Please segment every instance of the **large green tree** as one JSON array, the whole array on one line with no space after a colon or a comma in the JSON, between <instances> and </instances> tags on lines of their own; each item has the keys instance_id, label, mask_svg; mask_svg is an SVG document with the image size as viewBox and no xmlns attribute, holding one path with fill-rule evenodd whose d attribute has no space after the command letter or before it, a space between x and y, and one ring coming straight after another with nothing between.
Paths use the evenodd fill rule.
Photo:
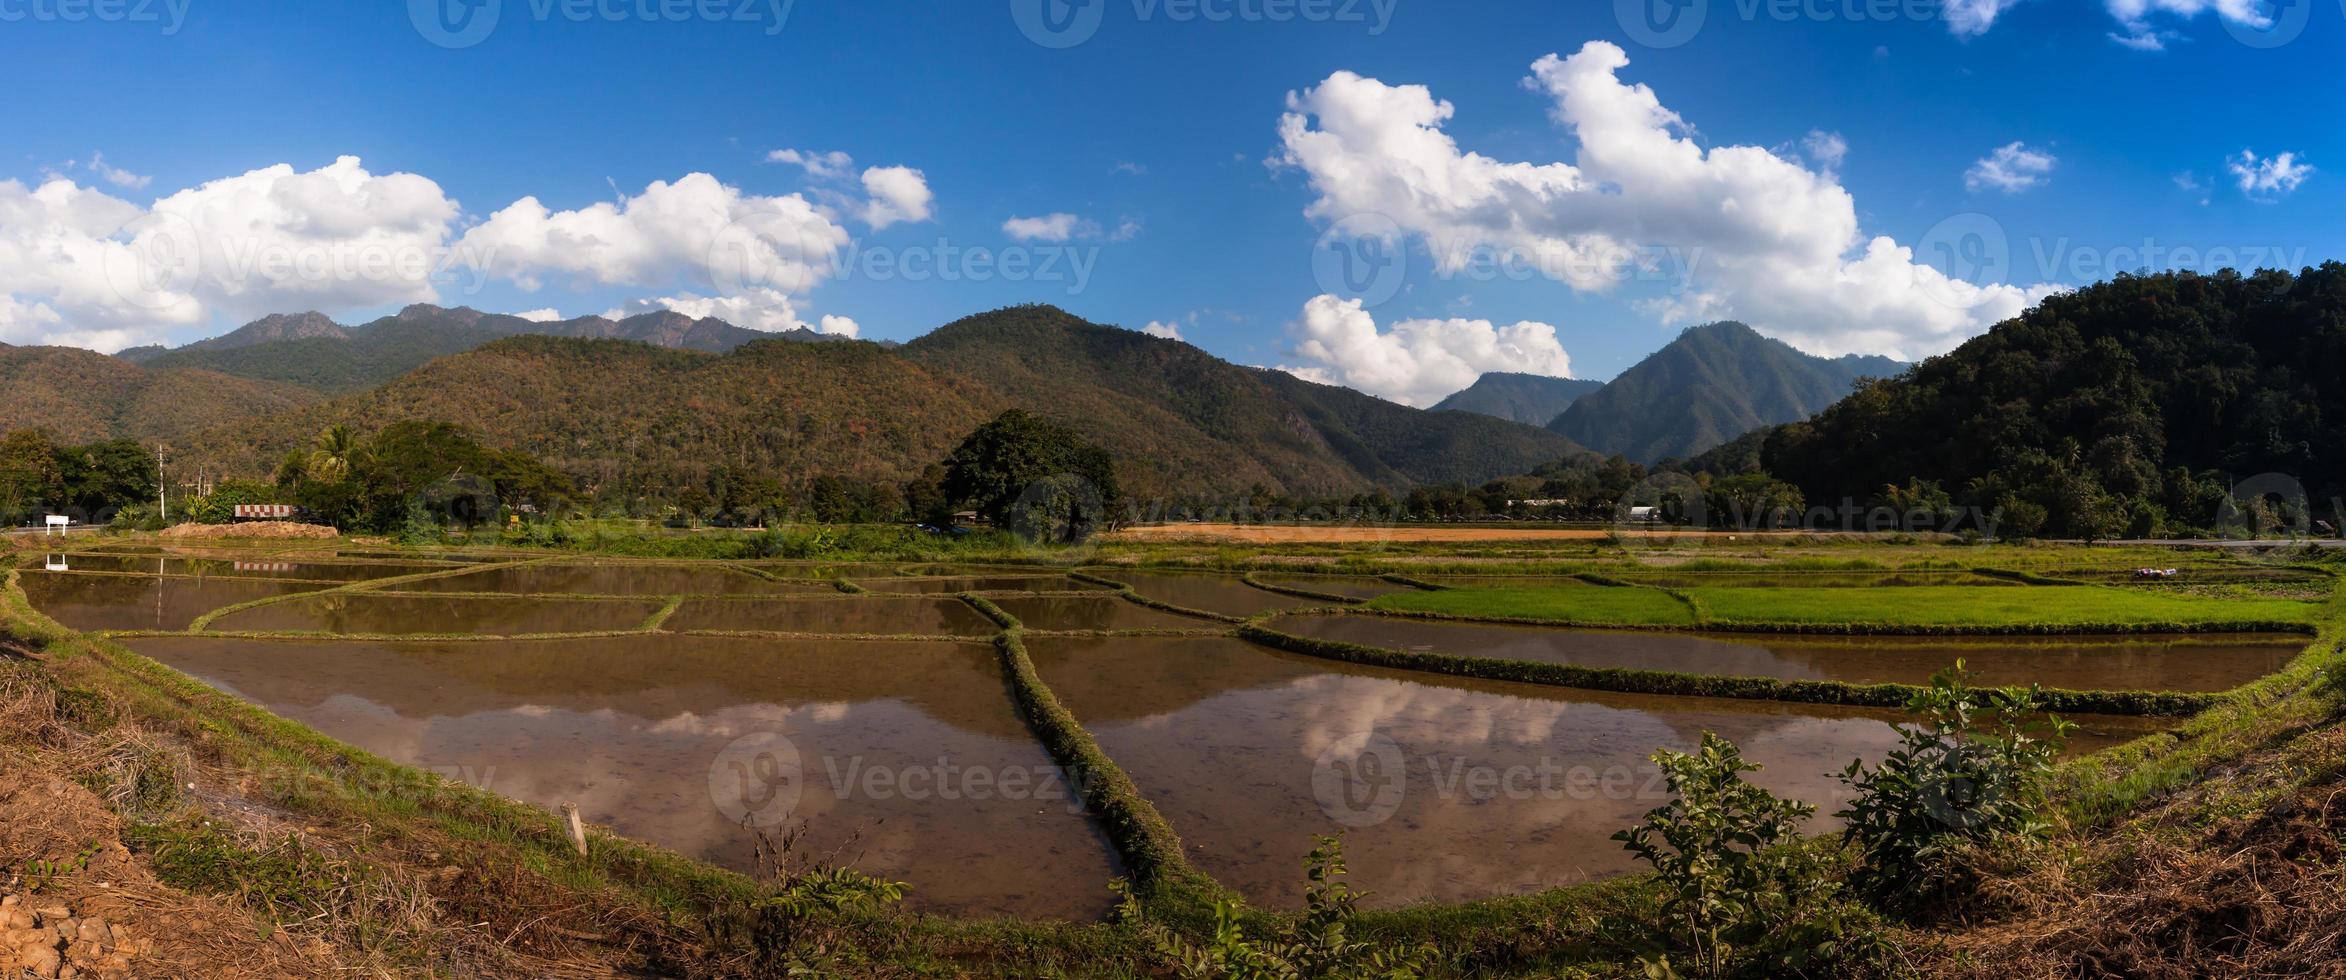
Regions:
<instances>
[{"instance_id":1,"label":"large green tree","mask_svg":"<svg viewBox=\"0 0 2346 980\"><path fill-rule=\"evenodd\" d=\"M17 429L0 436L0 516L15 524L32 511L52 506L62 498L64 492L63 475L57 459L57 450L45 432L32 429Z\"/></svg>"},{"instance_id":2,"label":"large green tree","mask_svg":"<svg viewBox=\"0 0 2346 980\"><path fill-rule=\"evenodd\" d=\"M1072 543L1113 524L1123 499L1109 452L1086 441L1071 428L1013 408L975 430L945 459L941 488L947 499L969 506L994 523L1034 540Z\"/></svg>"}]
</instances>

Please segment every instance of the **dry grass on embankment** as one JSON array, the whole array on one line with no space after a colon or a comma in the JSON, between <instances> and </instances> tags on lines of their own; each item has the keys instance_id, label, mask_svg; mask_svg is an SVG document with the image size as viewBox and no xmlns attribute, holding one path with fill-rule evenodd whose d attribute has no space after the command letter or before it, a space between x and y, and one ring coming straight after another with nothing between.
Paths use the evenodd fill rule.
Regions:
<instances>
[{"instance_id":1,"label":"dry grass on embankment","mask_svg":"<svg viewBox=\"0 0 2346 980\"><path fill-rule=\"evenodd\" d=\"M339 537L339 532L333 527L295 522L275 521L252 522L225 524L182 524L171 526L157 533L160 538L174 540L256 539L329 539Z\"/></svg>"}]
</instances>

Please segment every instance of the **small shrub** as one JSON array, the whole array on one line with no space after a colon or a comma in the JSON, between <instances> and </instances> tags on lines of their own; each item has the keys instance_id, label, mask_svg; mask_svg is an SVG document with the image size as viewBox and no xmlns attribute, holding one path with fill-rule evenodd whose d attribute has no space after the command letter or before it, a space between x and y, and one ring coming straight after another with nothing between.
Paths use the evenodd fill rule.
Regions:
<instances>
[{"instance_id":1,"label":"small shrub","mask_svg":"<svg viewBox=\"0 0 2346 980\"><path fill-rule=\"evenodd\" d=\"M1900 743L1878 766L1869 768L1854 760L1839 777L1856 793L1849 807L1837 814L1846 824L1844 839L1858 847L1860 864L1850 877L1855 889L1885 911L1912 917L1952 897L1948 859L1957 846L1988 843L2010 835L2038 835L2047 830L2044 801L2058 755L2073 725L2041 711L2039 689L1978 689L1969 687L1961 660L1952 667L1935 675L1930 686L1916 692L1907 708L1920 722L1903 728Z\"/></svg>"},{"instance_id":2,"label":"small shrub","mask_svg":"<svg viewBox=\"0 0 2346 980\"><path fill-rule=\"evenodd\" d=\"M1812 805L1779 799L1742 778L1761 767L1743 760L1736 745L1706 731L1695 754L1662 749L1652 756L1678 798L1649 812L1642 824L1613 835L1633 854L1653 866L1667 894L1662 912L1696 976L1725 977L1741 962L1784 947L1791 926L1800 921L1804 911L1829 894L1830 884L1813 858L1796 847L1800 826L1816 810ZM1649 963L1649 974L1676 975L1667 957Z\"/></svg>"},{"instance_id":3,"label":"small shrub","mask_svg":"<svg viewBox=\"0 0 2346 980\"><path fill-rule=\"evenodd\" d=\"M1306 861L1308 882L1306 912L1264 936L1249 935L1243 903L1226 895L1216 900L1213 934L1201 943L1184 937L1161 925L1147 920L1127 881L1112 884L1121 898L1120 919L1136 928L1179 977L1194 980L1409 980L1427 975L1437 951L1426 945L1388 945L1357 938L1352 930L1361 894L1350 888L1339 839L1321 836Z\"/></svg>"},{"instance_id":4,"label":"small shrub","mask_svg":"<svg viewBox=\"0 0 2346 980\"><path fill-rule=\"evenodd\" d=\"M738 964L741 975L756 977L828 976L839 973L842 965L870 955L879 936L877 927L891 918L909 886L873 877L825 861L801 862L799 851L806 828L802 823L787 830L777 838L756 831L756 863L764 892L737 915L712 917L709 925L719 948L747 949L748 961Z\"/></svg>"}]
</instances>

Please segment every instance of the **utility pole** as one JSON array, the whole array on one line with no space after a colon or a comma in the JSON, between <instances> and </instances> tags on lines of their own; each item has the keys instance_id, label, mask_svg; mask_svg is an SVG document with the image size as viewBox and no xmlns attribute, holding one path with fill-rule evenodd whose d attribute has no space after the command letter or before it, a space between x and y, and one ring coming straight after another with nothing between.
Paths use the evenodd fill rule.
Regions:
<instances>
[{"instance_id":1,"label":"utility pole","mask_svg":"<svg viewBox=\"0 0 2346 980\"><path fill-rule=\"evenodd\" d=\"M164 457L168 447L158 444L156 455L158 470L158 499L160 518L163 522L168 523L167 483L164 473Z\"/></svg>"}]
</instances>

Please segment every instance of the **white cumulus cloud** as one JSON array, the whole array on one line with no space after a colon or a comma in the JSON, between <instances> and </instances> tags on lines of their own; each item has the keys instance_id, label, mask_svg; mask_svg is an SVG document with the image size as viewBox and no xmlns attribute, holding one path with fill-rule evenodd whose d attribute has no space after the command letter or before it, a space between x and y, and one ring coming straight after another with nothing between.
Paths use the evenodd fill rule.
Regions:
<instances>
[{"instance_id":1,"label":"white cumulus cloud","mask_svg":"<svg viewBox=\"0 0 2346 980\"><path fill-rule=\"evenodd\" d=\"M1981 158L1965 171L1965 188L1973 192L1989 189L2010 193L2017 193L2045 183L2057 163L2057 158L2042 150L2029 147L2019 140L1996 148L1986 157Z\"/></svg>"},{"instance_id":2,"label":"white cumulus cloud","mask_svg":"<svg viewBox=\"0 0 2346 980\"><path fill-rule=\"evenodd\" d=\"M104 348L159 340L164 330L206 322L215 313L241 319L286 310L339 309L432 300L432 276L450 269L446 240L460 209L433 181L411 173L374 175L355 157L306 172L283 163L174 192L144 207L56 176L31 189L16 181L0 181L0 295L0 341L76 342Z\"/></svg>"},{"instance_id":3,"label":"white cumulus cloud","mask_svg":"<svg viewBox=\"0 0 2346 980\"><path fill-rule=\"evenodd\" d=\"M2226 170L2234 176L2240 190L2254 200L2271 201L2295 191L2314 170L2311 165L2299 163L2294 152L2283 152L2273 156L2260 158L2252 150L2243 149L2238 155L2226 161Z\"/></svg>"},{"instance_id":4,"label":"white cumulus cloud","mask_svg":"<svg viewBox=\"0 0 2346 980\"><path fill-rule=\"evenodd\" d=\"M903 166L870 167L861 174L861 182L869 198L862 212L863 220L875 230L897 222L919 222L929 220L933 212L933 195L921 170Z\"/></svg>"},{"instance_id":5,"label":"white cumulus cloud","mask_svg":"<svg viewBox=\"0 0 2346 980\"><path fill-rule=\"evenodd\" d=\"M1487 320L1451 319L1417 319L1398 321L1381 330L1360 300L1323 294L1310 299L1289 329L1295 355L1306 363L1281 368L1309 380L1340 384L1407 405L1425 407L1471 384L1487 371L1508 371L1570 378L1570 359L1551 325L1528 320L1500 327Z\"/></svg>"},{"instance_id":6,"label":"white cumulus cloud","mask_svg":"<svg viewBox=\"0 0 2346 980\"><path fill-rule=\"evenodd\" d=\"M2105 0L2106 9L2119 22L2119 30L2111 33L2111 39L2129 48L2146 51L2162 50L2168 41L2176 37L2177 33L2158 24L2160 14L2185 22L2211 10L2223 20L2261 31L2273 27L2272 8L2262 0Z\"/></svg>"},{"instance_id":7,"label":"white cumulus cloud","mask_svg":"<svg viewBox=\"0 0 2346 980\"><path fill-rule=\"evenodd\" d=\"M1031 217L1012 216L1002 224L1002 230L1011 237L1023 241L1065 242L1077 236L1087 229L1093 234L1097 233L1097 226L1086 221L1071 213L1056 212L1049 214Z\"/></svg>"},{"instance_id":8,"label":"white cumulus cloud","mask_svg":"<svg viewBox=\"0 0 2346 980\"><path fill-rule=\"evenodd\" d=\"M541 323L561 321L563 318L557 309L549 307L519 312L511 315L524 320Z\"/></svg>"},{"instance_id":9,"label":"white cumulus cloud","mask_svg":"<svg viewBox=\"0 0 2346 980\"><path fill-rule=\"evenodd\" d=\"M785 163L799 166L811 176L818 178L834 178L844 176L852 171L853 159L849 154L839 151L816 152L793 149L777 149L766 154L768 162Z\"/></svg>"},{"instance_id":10,"label":"white cumulus cloud","mask_svg":"<svg viewBox=\"0 0 2346 980\"><path fill-rule=\"evenodd\" d=\"M282 163L171 192L145 206L56 174L36 186L0 179L0 343L66 343L106 350L163 340L169 331L296 310L346 311L439 299L442 287L474 288L495 277L532 291L554 281L578 288L642 287L657 297L628 305L720 316L752 328L852 330L852 319L805 322L797 311L805 293L836 273L836 255L850 240L837 208L798 195L749 195L703 172L651 183L637 194L573 209L555 209L527 196L464 229L462 207L432 180L412 173L372 173L354 156L307 171ZM927 219L932 207L924 181L910 168L876 168L865 175L876 199L852 204L887 211L878 223ZM100 157L82 168L116 184ZM549 307L524 315L552 319L559 314Z\"/></svg>"},{"instance_id":11,"label":"white cumulus cloud","mask_svg":"<svg viewBox=\"0 0 2346 980\"><path fill-rule=\"evenodd\" d=\"M1184 340L1179 324L1152 320L1141 327L1141 332L1150 336L1174 340Z\"/></svg>"},{"instance_id":12,"label":"white cumulus cloud","mask_svg":"<svg viewBox=\"0 0 2346 980\"><path fill-rule=\"evenodd\" d=\"M1280 163L1301 170L1317 194L1306 214L1329 223L1364 214L1381 214L1424 242L1439 268L1454 271L1488 248L1529 255L1543 272L1577 290L1607 292L1662 254L1677 256L1686 278L1680 295L1650 307L1670 320L1731 316L1817 353L1876 352L1911 358L1941 351L2022 309L2049 289L1966 282L1914 261L1913 250L1886 237L1860 235L1853 197L1828 173L1756 146L1702 146L1688 134L1691 127L1645 86L1625 83L1616 74L1630 62L1621 47L1599 40L1564 58L1551 54L1535 62L1526 85L1550 99L1552 118L1578 140L1573 162L1504 161L1462 149L1443 129L1455 109L1420 85L1395 85L1343 71L1291 97L1280 123Z\"/></svg>"}]
</instances>

